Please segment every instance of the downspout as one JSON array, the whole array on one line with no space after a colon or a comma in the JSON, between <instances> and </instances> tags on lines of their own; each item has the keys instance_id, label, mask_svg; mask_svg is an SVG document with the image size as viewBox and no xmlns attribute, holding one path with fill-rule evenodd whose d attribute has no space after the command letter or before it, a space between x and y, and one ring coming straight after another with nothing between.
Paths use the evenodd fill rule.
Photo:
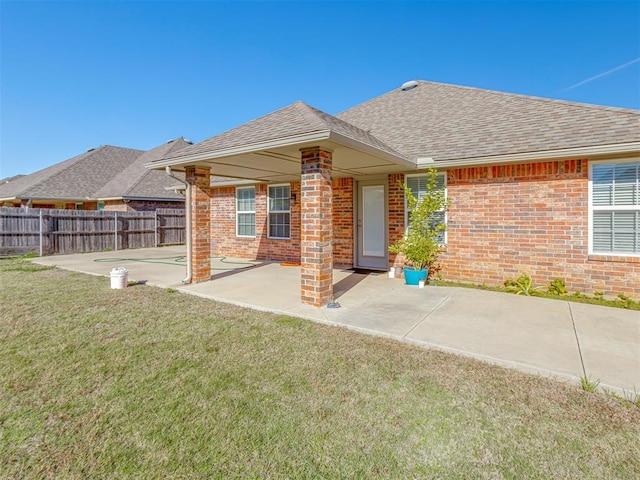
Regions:
<instances>
[{"instance_id":1,"label":"downspout","mask_svg":"<svg viewBox=\"0 0 640 480\"><path fill-rule=\"evenodd\" d=\"M186 186L185 195L185 203L186 233L187 254L186 258L187 268L187 276L182 281L183 284L191 283L192 279L192 233L191 229L192 225L191 189L191 185L186 181L174 175L173 174L170 166L166 166L165 171L168 176L182 183Z\"/></svg>"}]
</instances>

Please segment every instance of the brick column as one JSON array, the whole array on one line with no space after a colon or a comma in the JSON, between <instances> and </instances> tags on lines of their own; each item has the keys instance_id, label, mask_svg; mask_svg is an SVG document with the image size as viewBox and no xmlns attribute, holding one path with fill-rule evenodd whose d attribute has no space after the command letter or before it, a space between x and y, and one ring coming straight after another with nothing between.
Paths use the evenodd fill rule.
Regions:
<instances>
[{"instance_id":1,"label":"brick column","mask_svg":"<svg viewBox=\"0 0 640 480\"><path fill-rule=\"evenodd\" d=\"M332 152L319 147L301 149L301 288L301 303L309 304L317 307L324 306L333 299L333 254L332 250L333 230L332 203L332 181L331 177L332 163Z\"/></svg>"},{"instance_id":2,"label":"brick column","mask_svg":"<svg viewBox=\"0 0 640 480\"><path fill-rule=\"evenodd\" d=\"M186 200L191 202L192 214L191 237L192 249L192 282L200 282L210 280L211 276L211 259L210 214L210 169L193 166L189 166L185 168L186 180L191 186L191 198Z\"/></svg>"}]
</instances>

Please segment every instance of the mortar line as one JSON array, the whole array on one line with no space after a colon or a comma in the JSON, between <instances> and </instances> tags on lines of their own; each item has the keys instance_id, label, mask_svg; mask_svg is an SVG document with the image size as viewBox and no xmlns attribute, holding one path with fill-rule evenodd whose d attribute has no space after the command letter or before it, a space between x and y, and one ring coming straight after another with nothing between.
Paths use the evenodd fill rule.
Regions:
<instances>
[{"instance_id":1,"label":"mortar line","mask_svg":"<svg viewBox=\"0 0 640 480\"><path fill-rule=\"evenodd\" d=\"M578 334L576 327L573 313L570 302L567 302L574 333L576 340L578 351L583 372L584 378L588 378L585 366Z\"/></svg>"},{"instance_id":2,"label":"mortar line","mask_svg":"<svg viewBox=\"0 0 640 480\"><path fill-rule=\"evenodd\" d=\"M402 334L402 338L405 338L411 333L422 323L445 302L453 295L450 293L443 299L433 308L424 316L411 328L403 335Z\"/></svg>"}]
</instances>

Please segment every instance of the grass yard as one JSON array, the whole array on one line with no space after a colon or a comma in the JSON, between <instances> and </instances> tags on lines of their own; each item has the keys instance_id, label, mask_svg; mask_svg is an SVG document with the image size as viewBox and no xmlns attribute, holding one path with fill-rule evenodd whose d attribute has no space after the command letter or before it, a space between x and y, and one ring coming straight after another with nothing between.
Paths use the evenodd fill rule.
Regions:
<instances>
[{"instance_id":1,"label":"grass yard","mask_svg":"<svg viewBox=\"0 0 640 480\"><path fill-rule=\"evenodd\" d=\"M40 267L23 260L0 260L0 478L204 478L444 478L459 479L640 478L640 407L602 395L585 393L577 387L451 355L283 316L262 313L147 286L110 290L108 279Z\"/></svg>"}]
</instances>

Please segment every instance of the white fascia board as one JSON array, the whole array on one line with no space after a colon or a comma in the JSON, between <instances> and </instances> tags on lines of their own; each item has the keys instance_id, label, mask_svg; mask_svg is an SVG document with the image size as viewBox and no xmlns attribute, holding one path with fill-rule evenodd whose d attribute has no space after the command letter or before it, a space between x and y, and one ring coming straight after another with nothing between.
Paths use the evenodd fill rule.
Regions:
<instances>
[{"instance_id":1,"label":"white fascia board","mask_svg":"<svg viewBox=\"0 0 640 480\"><path fill-rule=\"evenodd\" d=\"M126 196L121 198L124 200L131 201L159 201L180 202L184 202L184 198L180 198L170 197L166 198L156 197L140 197L130 196ZM98 199L101 201L104 199Z\"/></svg>"},{"instance_id":2,"label":"white fascia board","mask_svg":"<svg viewBox=\"0 0 640 480\"><path fill-rule=\"evenodd\" d=\"M18 200L18 198L14 196L10 197L0 197L0 201L9 201Z\"/></svg>"},{"instance_id":3,"label":"white fascia board","mask_svg":"<svg viewBox=\"0 0 640 480\"><path fill-rule=\"evenodd\" d=\"M401 156L392 154L383 150L381 150L373 146L362 142L346 135L331 131L330 134L330 139L336 143L367 153L371 155L391 162L403 167L410 168L416 168L416 163Z\"/></svg>"},{"instance_id":4,"label":"white fascia board","mask_svg":"<svg viewBox=\"0 0 640 480\"><path fill-rule=\"evenodd\" d=\"M251 153L282 147L286 147L301 144L326 140L330 138L330 130L315 132L283 138L276 139L263 142L245 145L217 151L213 153L204 153L171 159L162 160L145 164L145 168L156 169L168 166L192 164L198 162Z\"/></svg>"},{"instance_id":5,"label":"white fascia board","mask_svg":"<svg viewBox=\"0 0 640 480\"><path fill-rule=\"evenodd\" d=\"M632 142L628 143L593 146L531 152L493 156L471 158L456 160L435 161L434 163L427 165L438 168L461 167L520 162L554 160L576 157L588 157L629 153L640 152L640 142ZM426 168L426 165L420 165L416 168Z\"/></svg>"}]
</instances>

